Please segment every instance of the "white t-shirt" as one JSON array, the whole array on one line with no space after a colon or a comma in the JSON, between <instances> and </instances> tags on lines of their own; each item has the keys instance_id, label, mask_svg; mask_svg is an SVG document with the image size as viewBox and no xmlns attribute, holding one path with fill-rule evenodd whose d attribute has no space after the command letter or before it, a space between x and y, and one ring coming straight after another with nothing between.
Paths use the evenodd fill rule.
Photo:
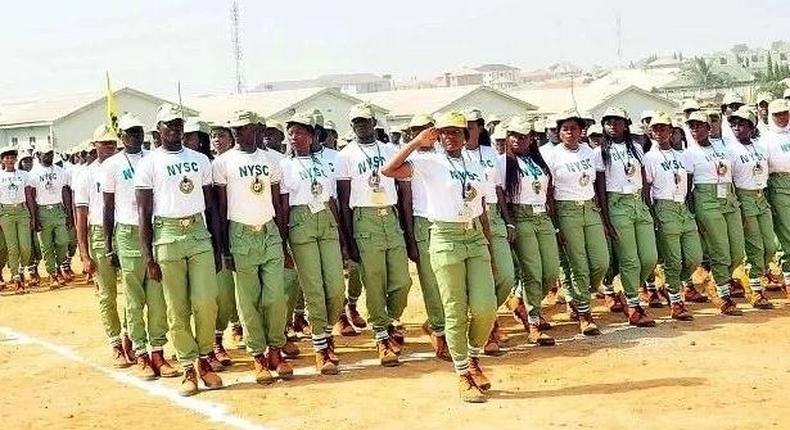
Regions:
<instances>
[{"instance_id":1,"label":"white t-shirt","mask_svg":"<svg viewBox=\"0 0 790 430\"><path fill-rule=\"evenodd\" d=\"M139 163L145 156L149 155L148 151L143 150L134 154L127 154L125 150L110 157L102 163L102 172L101 191L104 193L113 193L115 204L115 222L119 224L134 225L139 225L139 218L135 193L134 178L137 167Z\"/></svg>"},{"instance_id":2,"label":"white t-shirt","mask_svg":"<svg viewBox=\"0 0 790 430\"><path fill-rule=\"evenodd\" d=\"M786 130L779 130L773 129L766 133L761 140L767 149L769 173L777 173L781 172L790 173L790 131Z\"/></svg>"},{"instance_id":3,"label":"white t-shirt","mask_svg":"<svg viewBox=\"0 0 790 430\"><path fill-rule=\"evenodd\" d=\"M187 148L173 152L164 150L158 151L153 151L138 164L134 180L135 189L153 189L153 215L162 217L175 218L183 218L202 213L205 209L205 202L202 187L212 185L212 175L210 161L205 155Z\"/></svg>"},{"instance_id":4,"label":"white t-shirt","mask_svg":"<svg viewBox=\"0 0 790 430\"><path fill-rule=\"evenodd\" d=\"M515 204L530 205L539 212L545 211L549 178L548 174L536 163L529 157L517 157L516 158L518 164L520 181L519 194L512 203ZM497 160L497 175L496 185L501 187L504 191L505 187L507 156L501 155Z\"/></svg>"},{"instance_id":5,"label":"white t-shirt","mask_svg":"<svg viewBox=\"0 0 790 430\"><path fill-rule=\"evenodd\" d=\"M683 153L684 157L683 163L689 174L693 175L694 184L724 184L732 182L732 164L729 153L720 143L715 143L711 140L711 145L704 147L699 145L691 147Z\"/></svg>"},{"instance_id":6,"label":"white t-shirt","mask_svg":"<svg viewBox=\"0 0 790 430\"><path fill-rule=\"evenodd\" d=\"M412 199L413 215L428 218L428 199L427 190L428 184L421 178L414 177L411 182L412 186ZM417 158L428 157L433 156L439 152L433 151L421 151L417 150L411 154L408 159L410 161Z\"/></svg>"},{"instance_id":7,"label":"white t-shirt","mask_svg":"<svg viewBox=\"0 0 790 430\"><path fill-rule=\"evenodd\" d=\"M427 218L433 221L452 222L468 222L483 214L482 200L484 196L483 190L485 185L484 173L479 163L463 163L462 159L449 158L446 154L434 153L428 153L422 156L409 158L409 162L413 167L413 182L418 181L424 182L427 200ZM464 200L463 191L466 186L469 201Z\"/></svg>"},{"instance_id":8,"label":"white t-shirt","mask_svg":"<svg viewBox=\"0 0 790 430\"><path fill-rule=\"evenodd\" d=\"M336 169L339 155L339 151L329 148L323 147L323 145L321 150L313 154L319 162L327 168L326 173L332 176L333 182L330 187L330 195L335 198L337 189L336 184Z\"/></svg>"},{"instance_id":9,"label":"white t-shirt","mask_svg":"<svg viewBox=\"0 0 790 430\"><path fill-rule=\"evenodd\" d=\"M482 167L485 177L485 182L484 187L486 204L498 203L496 191L496 179L498 175L496 171L497 165L496 161L499 155L494 147L490 146L480 146L474 150L463 149L463 154L468 164L475 163Z\"/></svg>"},{"instance_id":10,"label":"white t-shirt","mask_svg":"<svg viewBox=\"0 0 790 430\"><path fill-rule=\"evenodd\" d=\"M672 149L666 151L662 150L656 145L644 157L646 181L650 184L651 196L653 200L672 200L677 202L681 202L685 201L688 188L688 173L683 163L684 157L683 152Z\"/></svg>"},{"instance_id":11,"label":"white t-shirt","mask_svg":"<svg viewBox=\"0 0 790 430\"><path fill-rule=\"evenodd\" d=\"M103 226L103 208L104 204L103 197L101 190L102 172L102 166L98 159L82 170L79 177L75 180L74 193L74 203L76 207L88 207L88 224L92 226Z\"/></svg>"},{"instance_id":12,"label":"white t-shirt","mask_svg":"<svg viewBox=\"0 0 790 430\"><path fill-rule=\"evenodd\" d=\"M610 162L608 167L605 166L601 147L597 147L593 149L595 156L595 162L597 170L605 173L606 181L606 191L618 193L634 193L642 188L642 179L640 158L642 158L642 149L637 145L634 146L639 158L635 156L628 151L625 143L613 143L609 146Z\"/></svg>"},{"instance_id":13,"label":"white t-shirt","mask_svg":"<svg viewBox=\"0 0 790 430\"><path fill-rule=\"evenodd\" d=\"M397 150L393 145L387 145L378 141L372 144L364 145L354 141L341 150L337 159L336 176L338 180L351 180L351 189L349 206L353 208L358 207L383 207L396 205L397 197L394 179L380 174L380 170L390 158L394 156ZM371 179L374 173L378 173L379 189L374 188L371 184Z\"/></svg>"},{"instance_id":14,"label":"white t-shirt","mask_svg":"<svg viewBox=\"0 0 790 430\"><path fill-rule=\"evenodd\" d=\"M25 189L27 186L31 186L28 172L16 169L14 172L9 172L4 170L0 172L0 204L17 204L25 202L26 198L25 193Z\"/></svg>"},{"instance_id":15,"label":"white t-shirt","mask_svg":"<svg viewBox=\"0 0 790 430\"><path fill-rule=\"evenodd\" d=\"M282 173L281 194L289 194L289 206L307 205L316 213L326 208L325 204L333 195L333 190L336 185L336 179L332 168L325 160L321 160L317 153L310 156L301 156L283 159L280 163Z\"/></svg>"},{"instance_id":16,"label":"white t-shirt","mask_svg":"<svg viewBox=\"0 0 790 430\"><path fill-rule=\"evenodd\" d=\"M67 169L53 164L48 168L40 164L29 172L30 184L36 191L36 204L41 205L62 204L62 191L65 186L69 186L70 182L69 173Z\"/></svg>"},{"instance_id":17,"label":"white t-shirt","mask_svg":"<svg viewBox=\"0 0 790 430\"><path fill-rule=\"evenodd\" d=\"M272 198L280 198L271 194L271 185L280 183L280 171L279 158L271 156L270 151L257 149L251 153L246 153L234 147L219 156L213 162L212 168L214 183L226 187L227 203L227 215L229 220L248 225L256 226L264 224L274 218L275 214Z\"/></svg>"},{"instance_id":18,"label":"white t-shirt","mask_svg":"<svg viewBox=\"0 0 790 430\"><path fill-rule=\"evenodd\" d=\"M76 183L77 178L81 175L82 172L85 168L85 166L81 164L76 164L71 166L68 173L68 178L69 180L68 185L74 190Z\"/></svg>"},{"instance_id":19,"label":"white t-shirt","mask_svg":"<svg viewBox=\"0 0 790 430\"><path fill-rule=\"evenodd\" d=\"M593 150L585 144L580 143L576 151L571 151L562 144L555 146L553 150L546 153L548 156L545 160L552 176L555 193L555 199L561 201L586 201L595 197L594 184L597 167Z\"/></svg>"},{"instance_id":20,"label":"white t-shirt","mask_svg":"<svg viewBox=\"0 0 790 430\"><path fill-rule=\"evenodd\" d=\"M746 190L763 190L767 185L768 173L768 159L766 147L759 141L747 146L739 142L735 142L727 148L730 153L732 164L732 174L733 182L736 188Z\"/></svg>"}]
</instances>

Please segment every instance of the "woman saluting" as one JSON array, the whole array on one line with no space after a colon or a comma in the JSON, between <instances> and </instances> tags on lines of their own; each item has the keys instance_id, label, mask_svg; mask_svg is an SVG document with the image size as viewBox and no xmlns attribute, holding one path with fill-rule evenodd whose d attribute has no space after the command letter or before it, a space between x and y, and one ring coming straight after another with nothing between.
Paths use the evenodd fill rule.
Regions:
<instances>
[{"instance_id":1,"label":"woman saluting","mask_svg":"<svg viewBox=\"0 0 790 430\"><path fill-rule=\"evenodd\" d=\"M485 203L483 195L484 175L480 165L466 161L461 153L468 135L466 116L459 113L447 113L437 118L436 127L427 129L406 145L383 167L381 174L396 178L411 178L415 181L424 181L428 204L427 214L432 223L429 247L432 267L435 271L445 315L445 335L456 372L459 376L459 388L462 401L477 403L487 401L483 392L490 389L491 384L480 368L478 358L493 326L496 315L496 301L491 263L488 224L483 208ZM417 157L409 157L417 148L432 146L438 137L445 151Z\"/></svg>"}]
</instances>

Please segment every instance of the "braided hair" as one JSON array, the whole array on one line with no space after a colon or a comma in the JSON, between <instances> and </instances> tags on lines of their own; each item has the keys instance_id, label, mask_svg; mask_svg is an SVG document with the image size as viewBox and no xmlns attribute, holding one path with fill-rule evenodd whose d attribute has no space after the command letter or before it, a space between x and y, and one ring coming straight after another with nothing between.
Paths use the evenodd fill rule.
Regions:
<instances>
[{"instance_id":1,"label":"braided hair","mask_svg":"<svg viewBox=\"0 0 790 430\"><path fill-rule=\"evenodd\" d=\"M506 152L505 190L505 194L509 202L515 202L520 194L521 182L521 170L518 164L518 155L511 152ZM529 159L538 166L545 175L549 174L548 166L541 154L539 150L538 141L534 133L530 133L527 137L529 141L527 153L525 157Z\"/></svg>"},{"instance_id":2,"label":"braided hair","mask_svg":"<svg viewBox=\"0 0 790 430\"><path fill-rule=\"evenodd\" d=\"M627 153L641 164L643 164L642 157L637 149L630 131L629 126L626 124L623 135ZM604 130L603 137L603 141L601 147L601 153L604 164L607 169L611 166L611 144L613 143L613 139ZM602 123L604 119L602 118Z\"/></svg>"}]
</instances>

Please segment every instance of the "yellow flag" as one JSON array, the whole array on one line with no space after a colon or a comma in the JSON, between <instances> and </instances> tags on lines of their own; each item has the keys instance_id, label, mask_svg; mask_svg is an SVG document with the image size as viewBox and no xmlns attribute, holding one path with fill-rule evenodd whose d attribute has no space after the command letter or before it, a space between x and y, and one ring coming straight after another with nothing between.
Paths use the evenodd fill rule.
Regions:
<instances>
[{"instance_id":1,"label":"yellow flag","mask_svg":"<svg viewBox=\"0 0 790 430\"><path fill-rule=\"evenodd\" d=\"M110 81L109 72L106 72L106 83L107 115L107 126L112 133L117 137L121 136L120 135L118 127L118 107L112 90L110 85Z\"/></svg>"}]
</instances>

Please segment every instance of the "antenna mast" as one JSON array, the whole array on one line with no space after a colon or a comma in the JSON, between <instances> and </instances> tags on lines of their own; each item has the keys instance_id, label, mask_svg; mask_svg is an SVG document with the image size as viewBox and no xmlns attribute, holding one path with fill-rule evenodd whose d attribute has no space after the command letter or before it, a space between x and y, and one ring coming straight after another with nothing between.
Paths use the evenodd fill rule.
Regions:
<instances>
[{"instance_id":1,"label":"antenna mast","mask_svg":"<svg viewBox=\"0 0 790 430\"><path fill-rule=\"evenodd\" d=\"M243 57L240 36L240 16L238 2L235 0L232 3L230 16L231 20L231 29L232 47L235 66L235 90L236 94L240 94L244 92L244 79L242 63Z\"/></svg>"},{"instance_id":2,"label":"antenna mast","mask_svg":"<svg viewBox=\"0 0 790 430\"><path fill-rule=\"evenodd\" d=\"M616 28L617 48L618 66L623 67L623 45L622 28L621 15L619 11L616 16Z\"/></svg>"}]
</instances>

